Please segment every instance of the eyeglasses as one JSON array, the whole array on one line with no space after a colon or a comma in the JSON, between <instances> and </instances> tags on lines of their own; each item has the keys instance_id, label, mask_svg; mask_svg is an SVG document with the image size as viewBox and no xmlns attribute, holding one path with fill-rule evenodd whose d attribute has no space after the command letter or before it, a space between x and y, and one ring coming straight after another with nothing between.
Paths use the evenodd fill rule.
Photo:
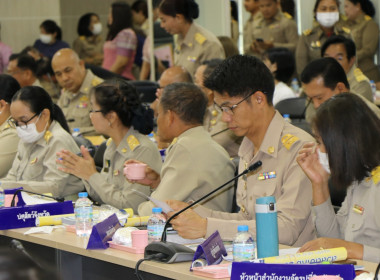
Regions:
<instances>
[{"instance_id":1,"label":"eyeglasses","mask_svg":"<svg viewBox=\"0 0 380 280\"><path fill-rule=\"evenodd\" d=\"M95 113L102 112L102 110L89 110L89 112L90 114Z\"/></svg>"},{"instance_id":2,"label":"eyeglasses","mask_svg":"<svg viewBox=\"0 0 380 280\"><path fill-rule=\"evenodd\" d=\"M233 110L240 104L244 101L246 100L253 95L257 91L253 92L237 103L231 106L225 106L227 105L220 106L214 102L215 105L223 112L231 116L234 115L234 111Z\"/></svg>"},{"instance_id":3,"label":"eyeglasses","mask_svg":"<svg viewBox=\"0 0 380 280\"><path fill-rule=\"evenodd\" d=\"M35 117L40 115L40 113L37 113L34 115L28 120L24 122L24 121L17 122L19 121L17 121L12 118L8 119L8 123L10 126L10 127L14 128L19 127L23 129L26 129L27 128L27 124L34 118L35 118Z\"/></svg>"}]
</instances>

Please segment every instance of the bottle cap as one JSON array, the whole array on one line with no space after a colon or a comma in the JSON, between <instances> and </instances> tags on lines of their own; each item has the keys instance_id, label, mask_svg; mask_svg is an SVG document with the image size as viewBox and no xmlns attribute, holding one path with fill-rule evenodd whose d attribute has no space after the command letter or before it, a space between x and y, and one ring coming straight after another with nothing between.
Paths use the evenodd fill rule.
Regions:
<instances>
[{"instance_id":1,"label":"bottle cap","mask_svg":"<svg viewBox=\"0 0 380 280\"><path fill-rule=\"evenodd\" d=\"M80 130L80 128L73 128L73 132L79 132Z\"/></svg>"},{"instance_id":2,"label":"bottle cap","mask_svg":"<svg viewBox=\"0 0 380 280\"><path fill-rule=\"evenodd\" d=\"M248 225L239 225L238 228L238 232L244 232L248 231Z\"/></svg>"},{"instance_id":3,"label":"bottle cap","mask_svg":"<svg viewBox=\"0 0 380 280\"><path fill-rule=\"evenodd\" d=\"M162 208L158 207L156 207L152 209L152 213L162 213Z\"/></svg>"},{"instance_id":4,"label":"bottle cap","mask_svg":"<svg viewBox=\"0 0 380 280\"><path fill-rule=\"evenodd\" d=\"M284 114L283 117L286 118L290 118L290 115L288 114Z\"/></svg>"},{"instance_id":5,"label":"bottle cap","mask_svg":"<svg viewBox=\"0 0 380 280\"><path fill-rule=\"evenodd\" d=\"M78 197L81 198L85 197L86 199L88 197L88 193L86 192L80 192L79 194L78 192Z\"/></svg>"}]
</instances>

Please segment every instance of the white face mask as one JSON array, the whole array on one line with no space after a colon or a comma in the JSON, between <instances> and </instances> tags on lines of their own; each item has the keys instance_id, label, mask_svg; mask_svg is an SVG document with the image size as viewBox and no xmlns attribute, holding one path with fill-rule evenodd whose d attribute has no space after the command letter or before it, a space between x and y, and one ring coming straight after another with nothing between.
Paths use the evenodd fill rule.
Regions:
<instances>
[{"instance_id":1,"label":"white face mask","mask_svg":"<svg viewBox=\"0 0 380 280\"><path fill-rule=\"evenodd\" d=\"M99 23L95 23L93 26L92 34L93 33L95 35L99 35L102 31L102 25L99 21Z\"/></svg>"},{"instance_id":2,"label":"white face mask","mask_svg":"<svg viewBox=\"0 0 380 280\"><path fill-rule=\"evenodd\" d=\"M338 22L339 18L339 12L317 12L316 17L317 21L324 27L329 28L333 26L334 26L335 23Z\"/></svg>"},{"instance_id":3,"label":"white face mask","mask_svg":"<svg viewBox=\"0 0 380 280\"><path fill-rule=\"evenodd\" d=\"M52 35L48 34L40 34L40 39L42 43L47 44L51 43L52 39Z\"/></svg>"},{"instance_id":4,"label":"white face mask","mask_svg":"<svg viewBox=\"0 0 380 280\"><path fill-rule=\"evenodd\" d=\"M38 132L36 127L36 123L39 119L40 117L40 115L35 123L31 123L26 126L18 126L16 127L17 133L20 139L25 143L33 143L38 141L45 133L46 128L48 123L47 122L44 129L42 132Z\"/></svg>"},{"instance_id":5,"label":"white face mask","mask_svg":"<svg viewBox=\"0 0 380 280\"><path fill-rule=\"evenodd\" d=\"M331 173L330 169L329 164L328 154L326 153L321 152L318 148L317 150L319 159L319 162L325 170L326 172L330 174Z\"/></svg>"}]
</instances>

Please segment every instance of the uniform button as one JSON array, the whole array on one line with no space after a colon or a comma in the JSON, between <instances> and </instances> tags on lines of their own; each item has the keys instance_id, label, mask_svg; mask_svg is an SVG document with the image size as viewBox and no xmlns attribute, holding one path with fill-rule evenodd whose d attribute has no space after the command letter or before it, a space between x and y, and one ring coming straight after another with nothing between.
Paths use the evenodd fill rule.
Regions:
<instances>
[{"instance_id":1,"label":"uniform button","mask_svg":"<svg viewBox=\"0 0 380 280\"><path fill-rule=\"evenodd\" d=\"M241 206L241 210L244 214L245 212L245 207L243 206Z\"/></svg>"}]
</instances>

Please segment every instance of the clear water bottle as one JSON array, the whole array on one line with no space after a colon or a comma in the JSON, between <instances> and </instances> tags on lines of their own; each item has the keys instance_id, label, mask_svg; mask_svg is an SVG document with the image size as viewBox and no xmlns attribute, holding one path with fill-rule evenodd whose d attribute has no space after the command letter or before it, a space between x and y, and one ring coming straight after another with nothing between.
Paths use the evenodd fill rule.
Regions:
<instances>
[{"instance_id":1,"label":"clear water bottle","mask_svg":"<svg viewBox=\"0 0 380 280\"><path fill-rule=\"evenodd\" d=\"M255 254L256 248L255 243L252 236L248 231L248 226L246 225L239 225L238 228L238 232L233 242L233 261L236 262L240 262L249 261L255 258Z\"/></svg>"},{"instance_id":2,"label":"clear water bottle","mask_svg":"<svg viewBox=\"0 0 380 280\"><path fill-rule=\"evenodd\" d=\"M78 236L82 236L86 237L90 235L91 234L92 226L93 211L92 207L92 203L88 198L88 196L87 192L80 192L78 195L79 197L75 204L76 229L76 233Z\"/></svg>"},{"instance_id":3,"label":"clear water bottle","mask_svg":"<svg viewBox=\"0 0 380 280\"><path fill-rule=\"evenodd\" d=\"M163 232L166 221L165 217L162 214L162 209L158 207L152 209L152 214L149 219L147 225L148 235L148 239L149 243L156 241L161 241L161 237Z\"/></svg>"},{"instance_id":4,"label":"clear water bottle","mask_svg":"<svg viewBox=\"0 0 380 280\"><path fill-rule=\"evenodd\" d=\"M291 123L292 122L290 118L290 115L288 114L284 114L283 117L286 122Z\"/></svg>"},{"instance_id":5,"label":"clear water bottle","mask_svg":"<svg viewBox=\"0 0 380 280\"><path fill-rule=\"evenodd\" d=\"M372 80L370 80L370 83L373 95L373 98L376 99L376 90L377 92L376 83Z\"/></svg>"},{"instance_id":6,"label":"clear water bottle","mask_svg":"<svg viewBox=\"0 0 380 280\"><path fill-rule=\"evenodd\" d=\"M80 130L80 128L73 128L73 131L72 136L77 137L81 135Z\"/></svg>"},{"instance_id":7,"label":"clear water bottle","mask_svg":"<svg viewBox=\"0 0 380 280\"><path fill-rule=\"evenodd\" d=\"M293 78L292 82L291 83L291 87L293 91L296 95L299 95L300 88L299 85L297 78Z\"/></svg>"},{"instance_id":8,"label":"clear water bottle","mask_svg":"<svg viewBox=\"0 0 380 280\"><path fill-rule=\"evenodd\" d=\"M147 135L152 142L156 144L157 144L157 141L156 141L154 132L151 132L151 133Z\"/></svg>"},{"instance_id":9,"label":"clear water bottle","mask_svg":"<svg viewBox=\"0 0 380 280\"><path fill-rule=\"evenodd\" d=\"M4 207L5 201L5 194L3 188L1 186L1 181L0 184L0 208L3 207Z\"/></svg>"}]
</instances>

